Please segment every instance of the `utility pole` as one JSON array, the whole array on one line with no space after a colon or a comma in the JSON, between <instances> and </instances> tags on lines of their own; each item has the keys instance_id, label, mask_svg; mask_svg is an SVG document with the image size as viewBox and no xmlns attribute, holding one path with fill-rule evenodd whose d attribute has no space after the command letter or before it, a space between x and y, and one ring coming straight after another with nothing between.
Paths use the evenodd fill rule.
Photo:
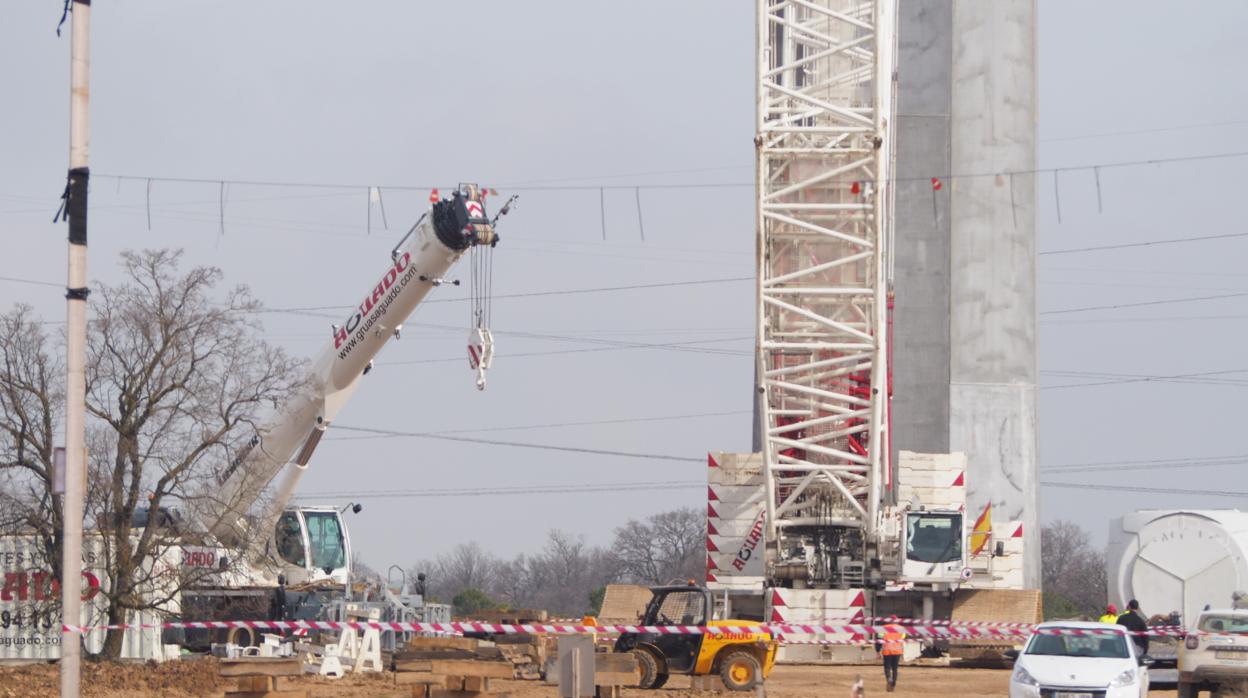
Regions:
<instances>
[{"instance_id":1,"label":"utility pole","mask_svg":"<svg viewBox=\"0 0 1248 698\"><path fill-rule=\"evenodd\" d=\"M86 458L85 447L85 388L87 271L87 223L89 119L89 54L90 0L72 0L71 42L70 159L64 206L68 223L67 346L65 495L63 500L62 575L62 635L60 668L62 698L78 698L80 694L81 635L63 626L81 626L82 557Z\"/></svg>"}]
</instances>

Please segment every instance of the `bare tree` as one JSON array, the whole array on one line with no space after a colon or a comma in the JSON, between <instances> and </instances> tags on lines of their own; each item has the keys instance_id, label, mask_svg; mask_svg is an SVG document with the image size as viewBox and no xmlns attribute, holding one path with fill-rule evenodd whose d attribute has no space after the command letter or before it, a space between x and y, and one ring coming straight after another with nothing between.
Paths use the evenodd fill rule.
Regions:
<instances>
[{"instance_id":1,"label":"bare tree","mask_svg":"<svg viewBox=\"0 0 1248 698\"><path fill-rule=\"evenodd\" d=\"M523 553L508 561L501 561L473 542L459 544L449 553L413 566L410 573L427 572L429 597L446 603L470 589L515 608L544 609L557 616L579 616L592 611L600 602L604 585L620 581L660 584L676 579L700 578L705 548L705 519L697 509L687 508L653 515L643 522L631 521L617 529L614 543L606 549L589 545L579 535L557 530L550 531L541 550L533 553Z\"/></svg>"},{"instance_id":2,"label":"bare tree","mask_svg":"<svg viewBox=\"0 0 1248 698\"><path fill-rule=\"evenodd\" d=\"M59 355L48 351L52 343L29 306L20 305L0 317L0 532L34 537L41 560L28 561L29 572L51 579L60 579L62 515L61 501L52 495L53 454L60 424L60 409L64 401L64 368ZM53 606L59 601L49 594Z\"/></svg>"},{"instance_id":3,"label":"bare tree","mask_svg":"<svg viewBox=\"0 0 1248 698\"><path fill-rule=\"evenodd\" d=\"M1094 617L1100 614L1107 600L1107 580L1104 551L1092 547L1088 532L1073 522L1058 521L1043 527L1041 534L1041 574L1046 616L1084 615Z\"/></svg>"},{"instance_id":4,"label":"bare tree","mask_svg":"<svg viewBox=\"0 0 1248 698\"><path fill-rule=\"evenodd\" d=\"M475 542L459 543L452 551L431 561L426 560L418 563L410 569L409 574L412 578L422 572L427 574L427 597L449 604L453 598L468 589L475 589L489 593L493 592L496 573L500 564L498 559Z\"/></svg>"},{"instance_id":5,"label":"bare tree","mask_svg":"<svg viewBox=\"0 0 1248 698\"><path fill-rule=\"evenodd\" d=\"M700 579L703 571L706 542L706 527L704 515L695 508L682 508L653 515L643 521L631 520L616 530L610 553L619 561L621 575L630 580L642 584L662 584L675 579Z\"/></svg>"},{"instance_id":6,"label":"bare tree","mask_svg":"<svg viewBox=\"0 0 1248 698\"><path fill-rule=\"evenodd\" d=\"M254 436L259 416L289 397L298 387L298 363L259 338L250 316L260 308L244 286L228 290L220 302L213 298L223 272L212 267L196 267L179 274L180 251L123 252L122 261L129 281L118 286L102 286L92 305L95 314L88 336L87 412L97 420L94 442L100 451L90 477L96 496L90 505L96 528L102 531L109 579L106 588L109 624L122 623L129 612L160 607L177 591L187 572L166 556L176 555L182 528L164 513L212 480L215 466L228 462L228 455ZM120 655L122 632L109 630L102 654L114 658ZM144 506L150 515L135 518Z\"/></svg>"}]
</instances>

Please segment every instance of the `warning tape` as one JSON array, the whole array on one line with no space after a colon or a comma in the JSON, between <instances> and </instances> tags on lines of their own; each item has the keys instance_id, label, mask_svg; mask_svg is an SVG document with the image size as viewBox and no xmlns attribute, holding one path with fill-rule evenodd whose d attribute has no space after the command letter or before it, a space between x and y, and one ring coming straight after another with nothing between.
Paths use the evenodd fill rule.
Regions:
<instances>
[{"instance_id":1,"label":"warning tape","mask_svg":"<svg viewBox=\"0 0 1248 698\"><path fill-rule=\"evenodd\" d=\"M230 621L199 621L82 626L62 625L63 632L82 634L109 629L204 629L315 630L372 629L399 632L509 634L537 634L637 633L667 635L768 633L781 637L792 635L876 635L895 631L917 637L947 639L974 638L1020 638L1035 633L1057 635L1092 636L1124 633L1134 635L1183 637L1183 630L1153 629L1144 632L1104 629L951 626L947 625L907 625L898 623L829 625L819 624L752 624L709 626L666 625L660 626L552 624L502 624L467 622L429 623L363 621L284 621L234 620Z\"/></svg>"}]
</instances>

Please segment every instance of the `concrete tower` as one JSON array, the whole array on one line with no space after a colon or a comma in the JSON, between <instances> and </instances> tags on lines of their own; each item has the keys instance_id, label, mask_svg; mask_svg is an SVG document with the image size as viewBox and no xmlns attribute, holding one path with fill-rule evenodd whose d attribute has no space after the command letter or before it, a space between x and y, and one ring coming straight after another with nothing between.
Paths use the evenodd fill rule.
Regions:
<instances>
[{"instance_id":1,"label":"concrete tower","mask_svg":"<svg viewBox=\"0 0 1248 698\"><path fill-rule=\"evenodd\" d=\"M1036 267L1035 182L1033 174L992 176L996 174L1035 169L1036 95L1036 0L905 0L899 3L898 93L897 98L895 267L893 449L933 452L962 451L968 455L968 515L974 520L991 501L994 537L1022 535L1024 542L1023 583L1030 588L1039 588ZM930 177L941 178L936 190Z\"/></svg>"}]
</instances>

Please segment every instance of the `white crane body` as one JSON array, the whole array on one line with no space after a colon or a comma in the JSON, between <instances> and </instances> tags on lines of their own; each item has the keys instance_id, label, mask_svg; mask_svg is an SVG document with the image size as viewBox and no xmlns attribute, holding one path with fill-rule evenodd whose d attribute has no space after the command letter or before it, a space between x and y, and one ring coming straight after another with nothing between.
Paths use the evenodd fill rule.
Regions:
<instances>
[{"instance_id":1,"label":"white crane body","mask_svg":"<svg viewBox=\"0 0 1248 698\"><path fill-rule=\"evenodd\" d=\"M493 246L497 240L479 188L469 185L456 192L451 200L436 201L392 251L389 265L340 325L332 325L328 345L309 367L307 379L295 398L283 407L230 462L218 479L218 486L197 513L197 522L219 546L245 550L252 559L274 538L274 528L286 508L322 436L354 394L375 357L392 337L398 338L402 324L436 286L443 284L444 276L465 252L476 246ZM301 514L291 520L301 527L302 553L284 555L284 566L304 566L307 575L287 575L293 579L322 577L344 582L349 575L349 541L340 517L332 509L324 509L318 516L333 514L334 521L327 531L337 539L334 558L341 564L315 565L314 544ZM277 480L274 495L254 521L247 515L269 485Z\"/></svg>"}]
</instances>

